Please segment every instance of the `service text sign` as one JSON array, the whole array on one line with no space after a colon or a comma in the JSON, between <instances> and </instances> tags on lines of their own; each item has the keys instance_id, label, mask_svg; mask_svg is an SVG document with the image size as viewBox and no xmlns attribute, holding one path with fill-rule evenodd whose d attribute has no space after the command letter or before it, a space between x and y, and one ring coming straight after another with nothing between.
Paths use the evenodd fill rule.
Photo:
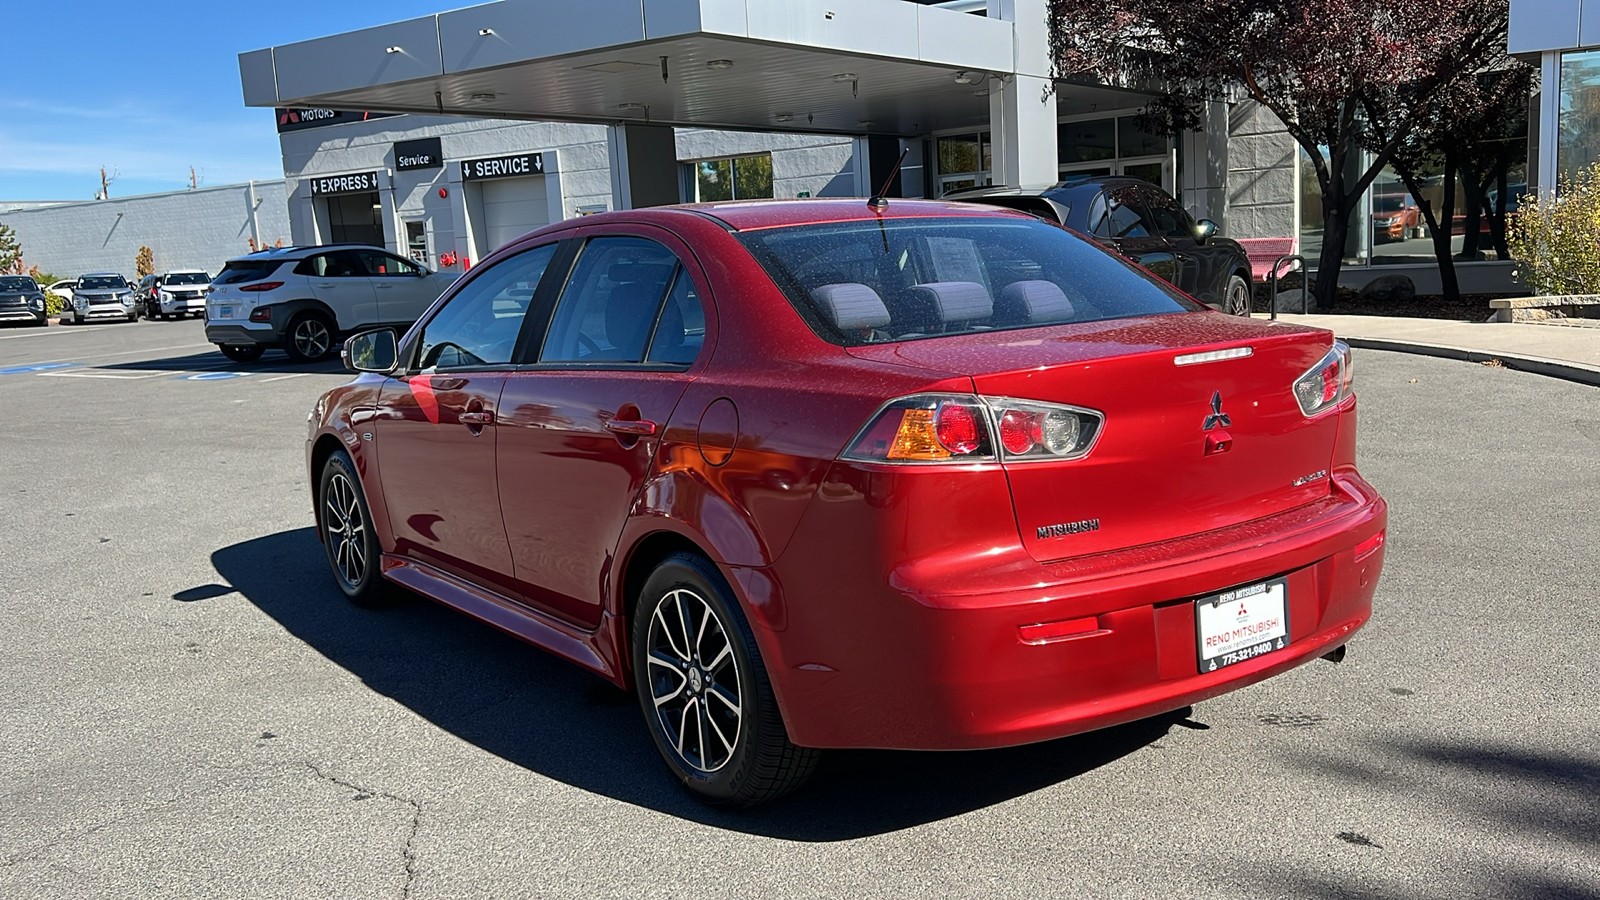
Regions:
<instances>
[{"instance_id":1,"label":"service text sign","mask_svg":"<svg viewBox=\"0 0 1600 900\"><path fill-rule=\"evenodd\" d=\"M427 169L438 169L443 167L443 157L440 138L435 137L394 143L395 169L401 171Z\"/></svg>"},{"instance_id":2,"label":"service text sign","mask_svg":"<svg viewBox=\"0 0 1600 900\"><path fill-rule=\"evenodd\" d=\"M460 166L462 180L467 181L509 177L520 177L544 174L544 162L541 152L512 155L461 161Z\"/></svg>"}]
</instances>

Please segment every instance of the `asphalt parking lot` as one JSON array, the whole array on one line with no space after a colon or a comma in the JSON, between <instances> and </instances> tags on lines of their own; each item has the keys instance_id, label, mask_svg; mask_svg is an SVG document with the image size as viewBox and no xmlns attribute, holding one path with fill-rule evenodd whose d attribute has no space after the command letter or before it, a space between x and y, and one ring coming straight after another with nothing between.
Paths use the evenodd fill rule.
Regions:
<instances>
[{"instance_id":1,"label":"asphalt parking lot","mask_svg":"<svg viewBox=\"0 0 1600 900\"><path fill-rule=\"evenodd\" d=\"M746 814L706 811L669 783L630 698L502 634L421 599L378 613L348 607L330 580L313 531L303 449L306 413L320 392L347 379L334 362L302 367L273 352L256 364L229 363L204 342L201 322L0 330L0 518L7 532L0 577L0 897L1029 897L1600 898L1600 600L1596 524L1600 500L1600 390L1502 368L1357 350L1361 468L1391 501L1390 544L1375 617L1339 667L1323 661L1177 715L1032 747L963 754L835 753L801 793Z\"/></svg>"}]
</instances>

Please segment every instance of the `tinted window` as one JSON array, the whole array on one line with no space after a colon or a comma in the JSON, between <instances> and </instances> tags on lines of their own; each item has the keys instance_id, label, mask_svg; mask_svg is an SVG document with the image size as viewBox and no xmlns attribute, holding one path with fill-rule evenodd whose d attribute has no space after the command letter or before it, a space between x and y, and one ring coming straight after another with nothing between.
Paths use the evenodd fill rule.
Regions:
<instances>
[{"instance_id":1,"label":"tinted window","mask_svg":"<svg viewBox=\"0 0 1600 900\"><path fill-rule=\"evenodd\" d=\"M209 276L202 272L184 273L180 272L167 274L161 281L166 285L204 285L210 282Z\"/></svg>"},{"instance_id":2,"label":"tinted window","mask_svg":"<svg viewBox=\"0 0 1600 900\"><path fill-rule=\"evenodd\" d=\"M1193 239L1194 235L1192 222L1186 211L1164 193L1152 190L1140 191L1140 199L1148 214L1148 224L1153 234L1162 236Z\"/></svg>"},{"instance_id":3,"label":"tinted window","mask_svg":"<svg viewBox=\"0 0 1600 900\"><path fill-rule=\"evenodd\" d=\"M606 237L589 241L562 293L540 358L541 362L642 362L666 293L674 277L678 261L667 248L650 240L628 237Z\"/></svg>"},{"instance_id":4,"label":"tinted window","mask_svg":"<svg viewBox=\"0 0 1600 900\"><path fill-rule=\"evenodd\" d=\"M358 252L354 250L339 250L312 256L301 262L294 270L296 274L325 278L344 278L367 277L367 268Z\"/></svg>"},{"instance_id":5,"label":"tinted window","mask_svg":"<svg viewBox=\"0 0 1600 900\"><path fill-rule=\"evenodd\" d=\"M689 274L680 265L671 291L661 314L647 357L647 362L686 365L694 361L703 345L705 336L704 310Z\"/></svg>"},{"instance_id":6,"label":"tinted window","mask_svg":"<svg viewBox=\"0 0 1600 900\"><path fill-rule=\"evenodd\" d=\"M364 264L366 272L373 276L415 276L421 273L415 264L385 253L363 250L355 251Z\"/></svg>"},{"instance_id":7,"label":"tinted window","mask_svg":"<svg viewBox=\"0 0 1600 900\"><path fill-rule=\"evenodd\" d=\"M215 284L222 285L251 282L264 279L270 275L281 265L281 261L242 260L228 262L215 280Z\"/></svg>"},{"instance_id":8,"label":"tinted window","mask_svg":"<svg viewBox=\"0 0 1600 900\"><path fill-rule=\"evenodd\" d=\"M821 224L748 232L739 236L810 325L825 339L850 346L972 332L1195 310L1201 308L1111 254L1061 228L1031 219L970 219L950 217Z\"/></svg>"},{"instance_id":9,"label":"tinted window","mask_svg":"<svg viewBox=\"0 0 1600 900\"><path fill-rule=\"evenodd\" d=\"M1147 237L1152 234L1138 206L1134 204L1132 192L1126 188L1099 194L1090 205L1088 213L1088 229L1094 235L1109 239Z\"/></svg>"},{"instance_id":10,"label":"tinted window","mask_svg":"<svg viewBox=\"0 0 1600 900\"><path fill-rule=\"evenodd\" d=\"M86 276L79 281L78 289L91 291L102 290L123 290L131 287L122 276Z\"/></svg>"},{"instance_id":11,"label":"tinted window","mask_svg":"<svg viewBox=\"0 0 1600 900\"><path fill-rule=\"evenodd\" d=\"M0 291L8 292L33 291L38 290L38 286L31 277L19 276L0 277Z\"/></svg>"},{"instance_id":12,"label":"tinted window","mask_svg":"<svg viewBox=\"0 0 1600 900\"><path fill-rule=\"evenodd\" d=\"M424 328L419 345L418 368L429 369L508 365L512 361L517 338L538 284L558 245L552 244L530 250L505 259L478 274L446 303Z\"/></svg>"}]
</instances>

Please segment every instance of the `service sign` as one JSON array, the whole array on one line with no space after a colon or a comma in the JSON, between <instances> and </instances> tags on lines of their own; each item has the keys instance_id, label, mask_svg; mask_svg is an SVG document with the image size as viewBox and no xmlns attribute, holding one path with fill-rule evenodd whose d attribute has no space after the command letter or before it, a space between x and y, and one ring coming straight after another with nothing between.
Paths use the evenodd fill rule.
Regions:
<instances>
[{"instance_id":1,"label":"service sign","mask_svg":"<svg viewBox=\"0 0 1600 900\"><path fill-rule=\"evenodd\" d=\"M459 165L463 182L496 178L542 175L545 171L542 153L527 153L513 155L462 161Z\"/></svg>"},{"instance_id":2,"label":"service sign","mask_svg":"<svg viewBox=\"0 0 1600 900\"><path fill-rule=\"evenodd\" d=\"M401 171L427 169L438 169L443 167L443 158L440 138L435 137L394 143L395 169Z\"/></svg>"},{"instance_id":3,"label":"service sign","mask_svg":"<svg viewBox=\"0 0 1600 900\"><path fill-rule=\"evenodd\" d=\"M310 179L312 197L379 191L380 187L379 172L367 172L314 177Z\"/></svg>"}]
</instances>

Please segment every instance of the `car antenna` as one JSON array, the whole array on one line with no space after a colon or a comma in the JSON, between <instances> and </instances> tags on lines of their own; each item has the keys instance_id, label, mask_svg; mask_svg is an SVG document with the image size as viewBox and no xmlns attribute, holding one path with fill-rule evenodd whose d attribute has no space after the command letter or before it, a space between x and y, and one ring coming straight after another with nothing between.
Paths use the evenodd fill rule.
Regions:
<instances>
[{"instance_id":1,"label":"car antenna","mask_svg":"<svg viewBox=\"0 0 1600 900\"><path fill-rule=\"evenodd\" d=\"M876 210L883 210L888 208L888 202L885 196L900 170L904 160L909 152L909 146L902 150L899 158L886 179L882 187L869 201L868 206Z\"/></svg>"}]
</instances>

